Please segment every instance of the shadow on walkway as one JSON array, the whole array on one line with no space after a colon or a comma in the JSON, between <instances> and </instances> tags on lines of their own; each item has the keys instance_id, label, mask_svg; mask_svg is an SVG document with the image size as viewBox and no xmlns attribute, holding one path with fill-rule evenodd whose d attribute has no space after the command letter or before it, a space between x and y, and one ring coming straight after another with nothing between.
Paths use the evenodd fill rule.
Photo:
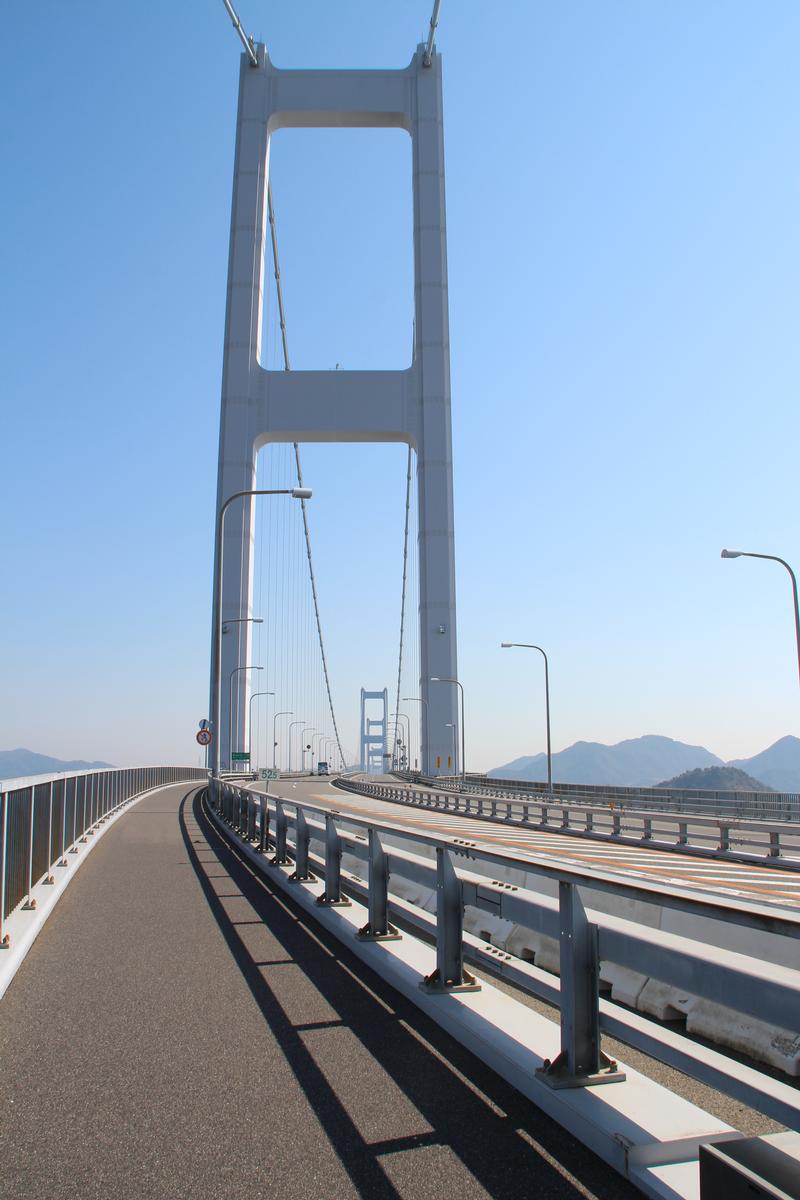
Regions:
<instances>
[{"instance_id":1,"label":"shadow on walkway","mask_svg":"<svg viewBox=\"0 0 800 1200\"><path fill-rule=\"evenodd\" d=\"M595 1197L599 1200L634 1200L640 1193L399 995L275 887L255 873L251 865L217 831L205 809L205 793L196 793L189 814L186 799L180 809L181 829L187 852L216 922L261 1013L325 1135L359 1195L375 1200L400 1200L406 1193L402 1183L418 1151L424 1156L433 1146L448 1150L449 1156L431 1159L430 1194L438 1194L457 1181L464 1196L464 1171L457 1171L458 1180L448 1180L446 1165L454 1156L473 1177L480 1190L503 1200L536 1196L556 1200ZM351 1092L357 1063L318 1061L306 1036L309 1030L349 1030L406 1099L430 1131L409 1136L369 1141L339 1090ZM320 996L320 1009L336 1013L334 1019L294 1023L269 974L296 965ZM220 896L211 881L221 865L252 910L243 921L231 919ZM270 933L275 950L266 960L254 960L239 927L262 923ZM378 1117L385 1108L387 1131L394 1125L392 1088L373 1087L374 1094L359 1098L359 1108L368 1107ZM315 1178L308 1193L325 1197L324 1184ZM281 1131L272 1129L269 1139L279 1157ZM192 816L199 839L195 841L189 827ZM414 1169L419 1195L419 1164ZM213 854L204 862L200 850Z\"/></svg>"}]
</instances>

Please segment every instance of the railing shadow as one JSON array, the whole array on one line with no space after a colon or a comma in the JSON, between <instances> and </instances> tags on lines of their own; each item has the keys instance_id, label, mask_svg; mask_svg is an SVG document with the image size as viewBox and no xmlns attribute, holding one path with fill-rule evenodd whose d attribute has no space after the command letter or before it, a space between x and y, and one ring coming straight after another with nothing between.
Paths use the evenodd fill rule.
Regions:
<instances>
[{"instance_id":1,"label":"railing shadow","mask_svg":"<svg viewBox=\"0 0 800 1200\"><path fill-rule=\"evenodd\" d=\"M193 817L215 859L204 863L188 830L185 799L180 809L181 832L190 859L212 913L238 967L311 1108L359 1195L375 1200L399 1200L402 1195L381 1160L385 1156L427 1147L439 1147L455 1155L489 1196L510 1200L537 1194L553 1200L573 1200L588 1193L600 1200L632 1200L640 1194L569 1134L508 1085L363 964L322 927L318 927L283 893L271 888L218 832L205 810L205 793L197 793L193 800ZM236 929L241 924L264 923L285 957L273 961L295 963L338 1017L319 1026L349 1028L430 1127L430 1132L376 1142L367 1140L301 1036L309 1024L294 1024L263 973L269 962L256 962ZM257 921L232 922L211 882L214 867L222 865L256 914ZM430 1180L432 1190L443 1163L438 1163Z\"/></svg>"}]
</instances>

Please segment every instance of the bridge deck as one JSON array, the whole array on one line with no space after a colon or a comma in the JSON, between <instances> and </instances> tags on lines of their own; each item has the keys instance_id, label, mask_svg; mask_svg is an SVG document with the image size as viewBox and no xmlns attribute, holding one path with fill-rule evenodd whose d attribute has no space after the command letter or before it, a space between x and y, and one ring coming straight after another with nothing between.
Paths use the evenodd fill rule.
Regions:
<instances>
[{"instance_id":1,"label":"bridge deck","mask_svg":"<svg viewBox=\"0 0 800 1200\"><path fill-rule=\"evenodd\" d=\"M435 1194L473 1196L631 1199L639 1193L449 1038L252 873L218 837L202 810L198 789L184 786L165 788L139 803L107 833L62 899L0 1005L0 1151L3 1167L0 1195L25 1200L58 1188L83 1197L237 1197L414 1198Z\"/></svg>"}]
</instances>

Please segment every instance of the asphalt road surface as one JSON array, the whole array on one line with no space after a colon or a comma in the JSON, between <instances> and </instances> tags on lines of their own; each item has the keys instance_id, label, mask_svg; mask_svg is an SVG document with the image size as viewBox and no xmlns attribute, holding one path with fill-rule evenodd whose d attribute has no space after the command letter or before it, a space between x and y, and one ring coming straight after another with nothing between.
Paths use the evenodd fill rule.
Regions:
<instances>
[{"instance_id":1,"label":"asphalt road surface","mask_svg":"<svg viewBox=\"0 0 800 1200\"><path fill-rule=\"evenodd\" d=\"M436 1195L507 1198L634 1200L635 1190L401 998L252 870L222 841L205 814L196 784L162 788L132 808L103 837L62 898L0 1004L0 1196L22 1200L60 1194L91 1200L252 1199L259 1196L298 1200L359 1197L418 1200Z\"/></svg>"}]
</instances>

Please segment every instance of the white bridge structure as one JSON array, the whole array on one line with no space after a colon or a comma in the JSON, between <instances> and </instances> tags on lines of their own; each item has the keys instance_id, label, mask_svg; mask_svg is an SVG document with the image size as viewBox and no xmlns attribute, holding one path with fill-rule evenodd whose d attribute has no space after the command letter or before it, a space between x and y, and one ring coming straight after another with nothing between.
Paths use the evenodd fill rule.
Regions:
<instances>
[{"instance_id":1,"label":"white bridge structure","mask_svg":"<svg viewBox=\"0 0 800 1200\"><path fill-rule=\"evenodd\" d=\"M440 770L450 752L450 726L458 722L455 687L429 687L430 678L457 679L455 575L441 59L432 45L421 45L405 70L280 70L270 62L265 45L249 45L241 66L224 350L218 484L218 511L236 493L250 493L230 507L216 547L216 621L239 621L239 636L222 639L220 679L212 666L211 704L221 691L223 711L216 737L216 762L230 762L229 728L237 745L245 744L250 682L253 545L253 507L258 449L270 442L391 442L408 444L415 452L418 510L420 693L422 698L421 759L424 770ZM260 352L264 282L264 247L272 217L269 200L269 155L271 134L284 127L381 127L405 129L412 141L414 257L414 341L412 363L407 370L367 371L274 371L263 368ZM234 678L233 701L224 684ZM233 722L225 710L233 703Z\"/></svg>"},{"instance_id":2,"label":"white bridge structure","mask_svg":"<svg viewBox=\"0 0 800 1200\"><path fill-rule=\"evenodd\" d=\"M50 1077L26 1106L8 1112L14 1127L41 1129L40 1107L69 1075L69 1108L115 1087L126 1103L118 1135L129 1156L110 1155L129 1195L176 1194L198 1159L204 1175L208 1147L220 1123L221 1180L217 1191L201 1177L185 1193L234 1196L227 1186L240 1162L238 1197L296 1183L295 1195L376 1196L388 1200L427 1194L537 1195L546 1158L516 1134L548 1113L575 1141L565 1142L566 1171L583 1146L599 1158L593 1164L604 1184L580 1194L615 1198L631 1185L653 1200L800 1198L800 796L706 796L653 789L599 789L509 782L468 774L459 722L441 62L432 37L402 70L281 70L244 33L229 0L224 0L242 41L221 404L210 712L213 714L211 769L181 766L79 772L0 783L0 998L24 997L15 1033L21 1040L49 1002L43 1037L69 1008ZM316 762L334 737L252 680L255 497L290 491L305 505L298 456L296 488L258 488L258 450L269 443L400 442L416 461L420 770L388 773L389 691L361 692L360 770L343 769L335 780L233 770L250 744L253 699L272 697L270 761L277 762L278 719L284 726L290 767L293 735ZM261 359L266 240L270 238L278 277L269 140L282 127L390 127L405 130L412 141L415 316L412 364L405 371L290 371L278 282L285 370L268 370ZM22 961L80 865L85 888L69 889L61 913L79 895L87 920L113 932L59 948L57 921L33 952L43 950L29 978ZM13 1194L26 1200L53 1183L36 1175L40 1160L51 1170L58 1150L28 1155L30 1187L18 1175L21 1147L3 1156ZM156 1144L162 1127L160 1109L138 1124L134 1088L179 1094L162 1154ZM156 1050L152 1074L125 1065L132 1012ZM204 1154L187 1153L186 1110L196 1103ZM87 988L94 988L104 1037L81 1025ZM59 956L56 983L41 985L45 945ZM412 1161L409 1192L402 1192L402 1173L384 1164L392 1155ZM731 1100L745 1107L760 1136L739 1129ZM81 1113L80 1130L102 1126L112 1136L105 1114ZM451 1037L469 1052L450 1071ZM305 527L310 582L320 630L308 527ZM253 1154L241 1113L256 1114ZM170 1056L188 1027L193 1037L171 1066ZM679 1077L655 1079L654 1063L676 1069ZM164 1159L168 1178L140 1177ZM372 972L354 1001L353 987L365 965ZM697 1015L696 1038L676 1017ZM503 1083L501 1100L474 1101ZM575 1196L572 1177L553 1196ZM65 1052L79 1046L68 1071L61 1070ZM361 1080L378 1063L372 1093ZM380 718L369 716L367 702L380 701Z\"/></svg>"}]
</instances>

